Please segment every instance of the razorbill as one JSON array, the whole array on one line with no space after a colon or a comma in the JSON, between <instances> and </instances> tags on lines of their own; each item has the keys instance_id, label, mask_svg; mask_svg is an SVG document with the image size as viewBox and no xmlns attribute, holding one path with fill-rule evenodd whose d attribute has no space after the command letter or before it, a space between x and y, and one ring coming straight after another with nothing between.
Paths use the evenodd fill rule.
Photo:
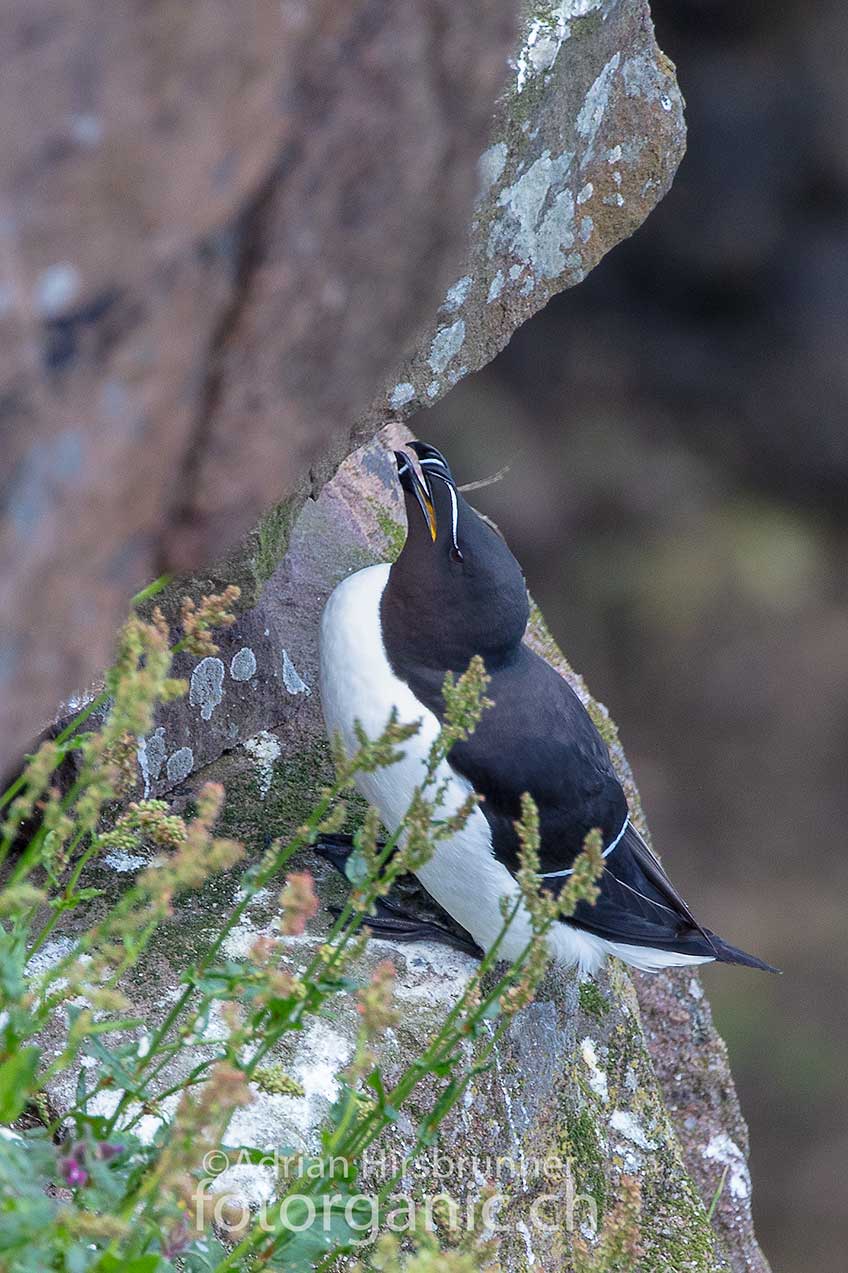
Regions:
<instances>
[{"instance_id":1,"label":"razorbill","mask_svg":"<svg viewBox=\"0 0 848 1273\"><path fill-rule=\"evenodd\" d=\"M320 680L322 705L328 732L338 731L351 755L356 748L355 721L376 739L394 708L401 722L422 721L419 733L403 745L404 757L390 767L356 777L357 790L377 809L390 833L400 824L422 772L443 711L442 688L446 672L463 673L474 655L481 655L491 680L486 694L493 702L468 741L455 744L437 777L447 781L446 811L456 810L472 789L484 798L460 832L442 843L416 875L433 898L486 950L492 945L503 927L501 899L517 897L518 840L515 829L522 793L529 792L538 806L541 837L540 874L546 889L561 889L589 831L599 827L604 839L604 868L596 904L580 903L572 919L554 924L549 941L554 958L595 972L610 953L643 971L718 961L769 969L761 960L734 948L698 923L631 821L627 801L604 742L578 696L560 674L523 642L530 609L522 570L503 539L464 499L443 456L432 446L412 442L424 481L405 452L394 453L407 511L408 535L397 561L360 570L337 585L325 607L320 628ZM374 928L404 938L434 934L434 926L408 920L384 906ZM500 950L505 959L517 959L530 938L529 916L521 908ZM331 861L344 853L335 841Z\"/></svg>"}]
</instances>

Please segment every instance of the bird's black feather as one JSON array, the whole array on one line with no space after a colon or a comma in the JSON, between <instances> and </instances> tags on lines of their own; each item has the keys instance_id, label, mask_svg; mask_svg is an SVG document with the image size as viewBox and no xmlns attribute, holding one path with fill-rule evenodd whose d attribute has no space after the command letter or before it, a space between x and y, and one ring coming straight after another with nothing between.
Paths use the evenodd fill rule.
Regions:
<instances>
[{"instance_id":1,"label":"bird's black feather","mask_svg":"<svg viewBox=\"0 0 848 1273\"><path fill-rule=\"evenodd\" d=\"M575 691L554 669L526 646L521 644L512 663L492 670L487 695L493 702L469 740L454 745L448 761L484 799L482 809L491 829L495 855L513 871L518 868L518 840L514 823L521 814L521 796L528 791L537 805L540 823L540 872L545 873L570 869L590 831L599 828L605 845L612 843L627 817L627 802L604 743Z\"/></svg>"},{"instance_id":2,"label":"bird's black feather","mask_svg":"<svg viewBox=\"0 0 848 1273\"><path fill-rule=\"evenodd\" d=\"M434 538L408 499L411 522L405 547L393 567L380 605L384 648L393 672L408 685L415 697L441 720L444 710L442 688L446 672L463 672L474 654L482 656L491 680L486 694L493 701L470 738L453 746L448 761L483 799L482 810L490 828L494 855L513 872L517 871L519 842L515 828L525 791L533 797L540 817L540 874L569 871L591 830L600 829L605 847L613 845L628 817L627 801L605 744L582 702L566 680L522 641L529 610L522 570L503 540L472 509L457 490L443 456L419 442L413 446L421 461L435 516ZM630 824L605 861L596 904L580 903L570 923L609 941L769 968L701 927L636 829ZM544 881L545 887L559 891L567 876Z\"/></svg>"}]
</instances>

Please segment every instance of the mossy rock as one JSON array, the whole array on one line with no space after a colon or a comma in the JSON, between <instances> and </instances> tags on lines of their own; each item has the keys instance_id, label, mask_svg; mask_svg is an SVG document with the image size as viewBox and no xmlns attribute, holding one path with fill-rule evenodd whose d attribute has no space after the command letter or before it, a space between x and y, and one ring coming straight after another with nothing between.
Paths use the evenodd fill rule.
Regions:
<instances>
[{"instance_id":1,"label":"mossy rock","mask_svg":"<svg viewBox=\"0 0 848 1273\"><path fill-rule=\"evenodd\" d=\"M569 1269L576 1237L591 1245L614 1214L627 1177L637 1178L642 1194L640 1270L708 1273L725 1268L761 1272L766 1268L753 1237L744 1155L745 1135L722 1045L715 1034L700 984L690 973L632 977L615 961L591 982L558 968L549 973L536 1000L513 1020L488 1069L474 1078L468 1099L448 1116L438 1147L462 1166L454 1171L449 1190L462 1202L494 1173L500 1197L501 1263L507 1272ZM394 428L347 461L317 500L308 502L291 531L289 552L246 620L273 645L292 647L307 692L293 693L278 679L262 701L276 705L261 748L237 743L171 792L179 808L184 805L207 777L225 783L228 798L220 829L244 841L250 861L299 826L333 772L317 699L317 627L324 600L340 577L387 553L391 542L385 518L404 524L389 451L405 437ZM303 1097L260 1091L253 1106L239 1114L229 1136L235 1142L314 1149L334 1090L333 1076L350 1058L359 1021L350 996L342 997L276 1058L304 1089ZM427 944L399 947L372 940L353 975L365 980L379 959L393 959L402 1021L387 1037L380 1059L389 1081L433 1033L465 987L474 961L452 950ZM177 917L129 988L140 1015L152 1022L171 998L182 974L236 896L238 874L229 874L180 904ZM612 754L639 818L638 796L614 724L563 659L535 607L528 639L567 677L605 727ZM251 904L224 952L242 958L261 933L271 931L276 910L277 882ZM435 1100L438 1084L430 1080L398 1120L387 1143L400 1156L412 1145L413 1118ZM339 905L346 883L308 849L296 864L314 871L324 905ZM296 967L327 932L331 915L323 908L291 952ZM242 1171L234 1185L256 1199L270 1186L261 1169ZM420 1191L439 1192L445 1183L435 1169L415 1181ZM729 1183L718 1200L711 1223L707 1213L726 1165ZM351 827L362 814L361 802L348 807ZM546 1162L560 1167L550 1178L537 1168ZM557 1218L551 1228L536 1223L540 1213ZM467 1045L471 1065L483 1042ZM101 863L96 882L102 884L110 868ZM380 1175L372 1162L363 1181Z\"/></svg>"}]
</instances>

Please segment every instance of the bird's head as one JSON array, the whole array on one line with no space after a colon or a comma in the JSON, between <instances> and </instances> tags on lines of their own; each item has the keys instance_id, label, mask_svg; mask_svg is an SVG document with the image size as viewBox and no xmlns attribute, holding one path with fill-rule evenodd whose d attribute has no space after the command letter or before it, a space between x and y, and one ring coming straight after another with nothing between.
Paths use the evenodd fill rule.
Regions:
<instances>
[{"instance_id":1,"label":"bird's head","mask_svg":"<svg viewBox=\"0 0 848 1273\"><path fill-rule=\"evenodd\" d=\"M395 452L399 480L404 493L408 526L406 544L391 569L383 623L403 627L403 639L432 654L433 666L464 670L473 654L482 654L490 663L509 656L521 641L529 615L526 588L521 568L500 534L466 502L443 455L428 443L410 442L418 467L407 452Z\"/></svg>"}]
</instances>

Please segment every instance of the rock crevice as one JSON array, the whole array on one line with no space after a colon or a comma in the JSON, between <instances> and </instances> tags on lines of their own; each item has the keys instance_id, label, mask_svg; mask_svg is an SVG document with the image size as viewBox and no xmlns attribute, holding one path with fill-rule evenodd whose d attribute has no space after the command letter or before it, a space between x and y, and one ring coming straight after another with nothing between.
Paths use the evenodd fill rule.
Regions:
<instances>
[{"instance_id":1,"label":"rock crevice","mask_svg":"<svg viewBox=\"0 0 848 1273\"><path fill-rule=\"evenodd\" d=\"M14 5L3 22L10 63L1 91L9 94L0 191L0 391L6 464L0 499L0 770L12 764L55 709L108 663L112 636L130 596L166 565L196 574L197 591L235 581L249 606L282 556L296 511L352 448L388 421L431 402L492 357L553 293L576 282L641 222L670 185L685 144L682 103L671 66L656 47L646 0L501 5L443 0L388 6L369 0L254 6L236 22L223 0L201 0L188 24L178 0L151 8L140 41L129 10L87 15L70 0L43 0L42 39L32 44L25 5ZM81 61L88 67L85 110L72 71Z\"/></svg>"}]
</instances>

